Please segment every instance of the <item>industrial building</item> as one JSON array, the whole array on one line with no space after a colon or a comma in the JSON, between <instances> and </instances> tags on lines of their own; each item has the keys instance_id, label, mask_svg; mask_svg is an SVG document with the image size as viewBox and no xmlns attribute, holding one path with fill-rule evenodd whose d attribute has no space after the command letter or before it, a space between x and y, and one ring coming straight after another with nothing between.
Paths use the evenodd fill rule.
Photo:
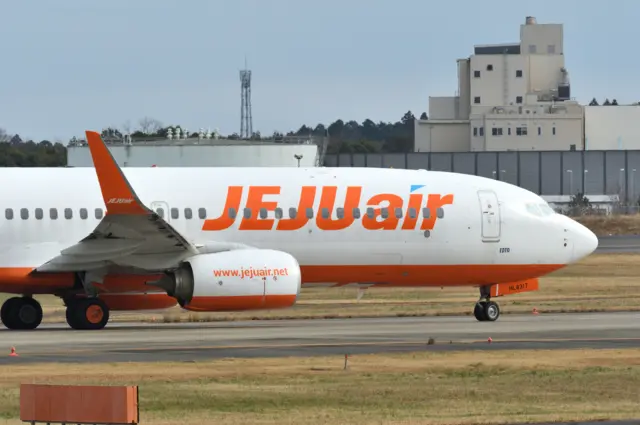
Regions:
<instances>
[{"instance_id":1,"label":"industrial building","mask_svg":"<svg viewBox=\"0 0 640 425\"><path fill-rule=\"evenodd\" d=\"M416 120L414 151L419 152L442 152L582 150L584 137L584 108L571 98L569 75L564 63L563 24L538 24L534 17L527 17L525 23L520 26L520 43L474 46L474 54L467 58L458 60L458 90L456 96L446 97L429 97L429 120Z\"/></svg>"},{"instance_id":2,"label":"industrial building","mask_svg":"<svg viewBox=\"0 0 640 425\"><path fill-rule=\"evenodd\" d=\"M159 140L131 140L128 136L123 140L104 140L116 161L122 167L303 167L319 167L323 161L322 157L327 145L327 138L312 136L285 136L281 138L268 140L238 140L209 138L201 136L197 138L166 138ZM67 145L67 167L92 167L93 164L88 146L85 142Z\"/></svg>"}]
</instances>

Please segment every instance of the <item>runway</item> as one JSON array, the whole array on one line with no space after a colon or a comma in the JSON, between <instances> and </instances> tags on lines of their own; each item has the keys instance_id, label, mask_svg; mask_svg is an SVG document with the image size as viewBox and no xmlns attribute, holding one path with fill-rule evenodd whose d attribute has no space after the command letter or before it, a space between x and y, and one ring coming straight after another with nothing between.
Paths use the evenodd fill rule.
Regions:
<instances>
[{"instance_id":1,"label":"runway","mask_svg":"<svg viewBox=\"0 0 640 425\"><path fill-rule=\"evenodd\" d=\"M635 253L640 252L640 235L623 235L621 236L602 236L598 237L599 241L599 245L595 253Z\"/></svg>"},{"instance_id":2,"label":"runway","mask_svg":"<svg viewBox=\"0 0 640 425\"><path fill-rule=\"evenodd\" d=\"M142 325L113 323L99 331L74 331L62 325L44 325L36 331L18 331L0 330L0 364L35 362L113 362L136 361L192 361L225 357L269 357L355 354L429 350L474 350L589 348L609 348L640 347L640 313L599 313L585 314L505 315L494 323L479 323L472 316L460 317L388 318L267 321ZM16 347L19 357L8 357L11 346ZM434 338L434 344L427 344L430 338Z\"/></svg>"}]
</instances>

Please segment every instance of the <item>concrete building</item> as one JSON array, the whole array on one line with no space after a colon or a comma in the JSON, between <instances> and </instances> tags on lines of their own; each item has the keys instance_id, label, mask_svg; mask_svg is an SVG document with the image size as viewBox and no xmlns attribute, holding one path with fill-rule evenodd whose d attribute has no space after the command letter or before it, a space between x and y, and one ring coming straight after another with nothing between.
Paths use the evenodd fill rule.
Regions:
<instances>
[{"instance_id":1,"label":"concrete building","mask_svg":"<svg viewBox=\"0 0 640 425\"><path fill-rule=\"evenodd\" d=\"M322 164L327 142L325 138L293 136L276 140L258 141L242 140L190 138L184 139L105 141L118 164L122 167L199 167L315 167ZM93 165L89 149L85 141L67 146L67 167L92 167Z\"/></svg>"},{"instance_id":2,"label":"concrete building","mask_svg":"<svg viewBox=\"0 0 640 425\"><path fill-rule=\"evenodd\" d=\"M584 106L585 128L585 150L636 150L640 149L640 105L634 105L596 106Z\"/></svg>"},{"instance_id":3,"label":"concrete building","mask_svg":"<svg viewBox=\"0 0 640 425\"><path fill-rule=\"evenodd\" d=\"M527 17L525 23L520 28L520 42L495 45L476 45L472 57L457 60L458 74L458 89L455 97L429 97L429 119L415 121L415 152L517 151L526 150L581 150L583 146L583 107L571 98L569 76L564 61L563 24L537 24L535 18Z\"/></svg>"}]
</instances>

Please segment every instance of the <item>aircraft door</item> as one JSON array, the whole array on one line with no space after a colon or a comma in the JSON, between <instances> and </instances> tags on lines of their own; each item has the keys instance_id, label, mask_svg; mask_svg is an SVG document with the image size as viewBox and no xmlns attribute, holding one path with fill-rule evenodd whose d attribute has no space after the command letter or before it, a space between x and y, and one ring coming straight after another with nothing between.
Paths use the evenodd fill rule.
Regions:
<instances>
[{"instance_id":1,"label":"aircraft door","mask_svg":"<svg viewBox=\"0 0 640 425\"><path fill-rule=\"evenodd\" d=\"M153 210L162 218L168 223L170 222L170 212L169 207L167 203L163 201L155 201L151 203L150 208Z\"/></svg>"},{"instance_id":2,"label":"aircraft door","mask_svg":"<svg viewBox=\"0 0 640 425\"><path fill-rule=\"evenodd\" d=\"M500 240L501 230L501 222L500 209L497 196L492 190L479 190L478 195L480 204L481 216L481 232L483 242L497 242Z\"/></svg>"}]
</instances>

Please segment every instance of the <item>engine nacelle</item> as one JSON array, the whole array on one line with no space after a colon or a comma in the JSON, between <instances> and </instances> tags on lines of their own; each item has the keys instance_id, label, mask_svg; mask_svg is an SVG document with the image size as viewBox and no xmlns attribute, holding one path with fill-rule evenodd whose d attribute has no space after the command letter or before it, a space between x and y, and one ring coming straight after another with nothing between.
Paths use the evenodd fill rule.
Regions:
<instances>
[{"instance_id":1,"label":"engine nacelle","mask_svg":"<svg viewBox=\"0 0 640 425\"><path fill-rule=\"evenodd\" d=\"M294 305L301 290L301 274L299 264L293 256L281 251L262 249L243 249L216 253L196 255L184 261L178 269L168 274L156 285L165 289L169 295L175 297L182 308L192 311L233 311L287 308Z\"/></svg>"}]
</instances>

